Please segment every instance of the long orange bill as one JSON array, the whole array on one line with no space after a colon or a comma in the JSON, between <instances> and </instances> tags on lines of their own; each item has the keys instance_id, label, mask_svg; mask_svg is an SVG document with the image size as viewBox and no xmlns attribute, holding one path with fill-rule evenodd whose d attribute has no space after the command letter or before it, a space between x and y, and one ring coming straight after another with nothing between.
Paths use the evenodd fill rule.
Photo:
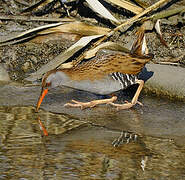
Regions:
<instances>
[{"instance_id":1,"label":"long orange bill","mask_svg":"<svg viewBox=\"0 0 185 180\"><path fill-rule=\"evenodd\" d=\"M37 105L36 111L37 113L43 100L45 96L48 92L48 89L43 89L41 92L41 94L38 100Z\"/></svg>"}]
</instances>

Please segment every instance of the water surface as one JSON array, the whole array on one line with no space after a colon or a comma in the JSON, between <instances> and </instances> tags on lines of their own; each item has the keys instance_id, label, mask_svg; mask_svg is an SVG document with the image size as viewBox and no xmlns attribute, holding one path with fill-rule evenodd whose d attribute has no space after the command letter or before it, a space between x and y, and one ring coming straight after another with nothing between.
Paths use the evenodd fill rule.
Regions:
<instances>
[{"instance_id":1,"label":"water surface","mask_svg":"<svg viewBox=\"0 0 185 180\"><path fill-rule=\"evenodd\" d=\"M35 113L35 106L39 92L39 87L29 88L18 87L3 91L7 86L3 86L1 90L0 110L0 179L54 179L75 180L81 179L87 180L94 179L98 180L111 179L115 180L119 179L164 180L181 180L185 179L185 132L185 107L184 103L178 102L174 102L164 99L142 95L140 99L144 105L143 107L137 106L132 109L118 112L112 106L102 106L89 110L89 109L82 111L79 109L64 108L62 105L72 98L81 98L87 100L87 96L93 99L94 95L71 91L70 93L65 93L59 89L49 94L43 103L39 113ZM119 137L123 130L123 142L117 147L113 147L112 142ZM48 136L45 136L39 124L39 118L48 132Z\"/></svg>"}]
</instances>

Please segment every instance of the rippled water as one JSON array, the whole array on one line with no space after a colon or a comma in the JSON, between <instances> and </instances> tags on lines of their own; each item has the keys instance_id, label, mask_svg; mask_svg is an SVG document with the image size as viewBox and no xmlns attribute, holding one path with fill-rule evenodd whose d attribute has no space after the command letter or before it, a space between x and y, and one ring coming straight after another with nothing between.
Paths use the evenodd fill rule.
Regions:
<instances>
[{"instance_id":1,"label":"rippled water","mask_svg":"<svg viewBox=\"0 0 185 180\"><path fill-rule=\"evenodd\" d=\"M113 124L118 122L115 113L109 113L106 119L109 125L106 127L101 127L101 120L99 126L96 120L90 122L84 121L65 114L57 114L42 110L36 114L34 106L0 106L0 179L53 179L76 180L80 179L84 180L97 179L115 179L126 179L130 180L134 179L149 180L181 180L185 179L185 142L180 140L184 138L181 131L185 127L180 127L180 121L184 120L183 112L184 105L161 100L159 100L157 104L153 98L143 100L147 106L141 109L139 108L130 111L122 112L121 115L126 115L119 121L131 121L131 125L127 124L127 127L123 127L123 122L116 126L120 126L120 130ZM166 121L167 122L170 124L165 127L170 129L172 125L176 125L176 130L180 128L180 135L172 130L167 131L169 136L165 137L161 133L152 135L147 135L151 128L153 133L157 125L152 126L152 120L156 120L158 124L162 121L161 129ZM123 131L124 141L120 146L116 147L112 145L113 139L120 137L121 129L130 131L133 126L133 131L129 133ZM45 136L39 122L39 118L48 132L48 136ZM141 133L136 133L139 128ZM174 122L168 122L166 118ZM152 105L148 109L148 104ZM158 125L158 128L160 132L160 126ZM167 111L169 113L167 118Z\"/></svg>"}]
</instances>

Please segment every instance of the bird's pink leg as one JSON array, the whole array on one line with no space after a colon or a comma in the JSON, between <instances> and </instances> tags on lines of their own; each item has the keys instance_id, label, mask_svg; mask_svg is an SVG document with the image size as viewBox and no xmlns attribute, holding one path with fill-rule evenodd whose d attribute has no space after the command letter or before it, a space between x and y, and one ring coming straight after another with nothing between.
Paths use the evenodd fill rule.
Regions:
<instances>
[{"instance_id":1,"label":"bird's pink leg","mask_svg":"<svg viewBox=\"0 0 185 180\"><path fill-rule=\"evenodd\" d=\"M116 104L112 102L108 103L110 104L117 107L117 111L118 110L128 109L132 107L136 104L138 103L138 104L142 105L142 103L138 102L138 98L142 89L144 85L144 81L142 80L138 80L135 82L139 84L139 86L131 102L127 102L127 100L125 104Z\"/></svg>"}]
</instances>

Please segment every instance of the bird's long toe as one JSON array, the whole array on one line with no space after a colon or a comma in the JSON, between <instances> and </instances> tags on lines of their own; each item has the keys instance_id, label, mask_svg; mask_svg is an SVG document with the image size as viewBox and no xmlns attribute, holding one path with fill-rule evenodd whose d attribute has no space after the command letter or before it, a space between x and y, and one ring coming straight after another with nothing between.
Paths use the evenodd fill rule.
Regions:
<instances>
[{"instance_id":1,"label":"bird's long toe","mask_svg":"<svg viewBox=\"0 0 185 180\"><path fill-rule=\"evenodd\" d=\"M124 104L120 104L110 103L109 104L116 107L117 110L121 110L128 109L132 108L135 104L138 104L142 106L144 105L142 103L138 101L135 103L130 102L126 101L125 102Z\"/></svg>"},{"instance_id":2,"label":"bird's long toe","mask_svg":"<svg viewBox=\"0 0 185 180\"><path fill-rule=\"evenodd\" d=\"M68 107L80 107L81 109L92 108L96 106L97 105L102 104L106 104L114 102L117 98L118 97L114 96L109 99L98 100L94 100L89 102L82 102L74 100L71 101L74 103L67 103L63 106Z\"/></svg>"},{"instance_id":3,"label":"bird's long toe","mask_svg":"<svg viewBox=\"0 0 185 180\"><path fill-rule=\"evenodd\" d=\"M80 107L81 109L90 108L96 106L91 102L81 102L74 100L71 101L74 103L67 103L63 106L68 107Z\"/></svg>"},{"instance_id":4,"label":"bird's long toe","mask_svg":"<svg viewBox=\"0 0 185 180\"><path fill-rule=\"evenodd\" d=\"M135 105L133 104L128 102L124 104L121 104L109 103L110 105L115 106L117 110L120 110L129 109Z\"/></svg>"}]
</instances>

